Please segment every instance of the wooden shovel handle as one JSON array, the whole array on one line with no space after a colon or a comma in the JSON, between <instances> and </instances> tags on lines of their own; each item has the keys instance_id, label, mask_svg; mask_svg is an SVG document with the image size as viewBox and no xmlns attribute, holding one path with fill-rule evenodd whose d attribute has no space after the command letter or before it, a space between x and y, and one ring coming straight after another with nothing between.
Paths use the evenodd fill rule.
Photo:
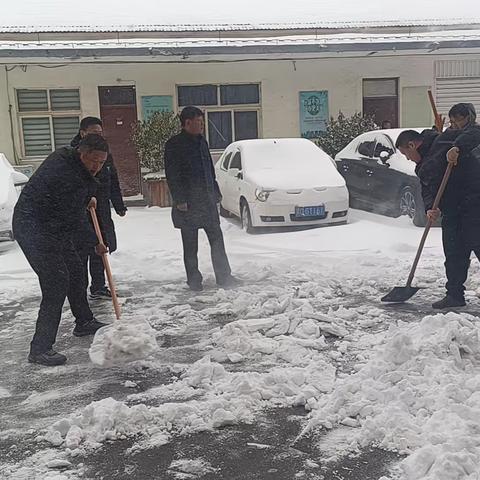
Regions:
<instances>
[{"instance_id":1,"label":"wooden shovel handle","mask_svg":"<svg viewBox=\"0 0 480 480\"><path fill-rule=\"evenodd\" d=\"M419 245L416 256L411 269L407 282L407 287L410 287L413 281L414 276L429 232L432 226L433 222L431 219L428 219L426 226L423 233L422 238ZM448 164L444 174L442 181L436 195L432 208L432 210L438 209L439 205L447 184L453 168L453 164L449 163Z\"/></svg>"},{"instance_id":2,"label":"wooden shovel handle","mask_svg":"<svg viewBox=\"0 0 480 480\"><path fill-rule=\"evenodd\" d=\"M428 95L430 103L434 116L435 122L435 126L440 134L443 130L444 124L444 120L440 114L438 112L434 99L432 91L429 89L428 91Z\"/></svg>"},{"instance_id":3,"label":"wooden shovel handle","mask_svg":"<svg viewBox=\"0 0 480 480\"><path fill-rule=\"evenodd\" d=\"M119 320L121 315L121 311L120 307L116 293L116 290L111 270L107 254L102 254L102 259L107 276L107 278L112 297L113 306L117 320ZM99 243L104 244L102 233L100 227L96 213L95 207L90 207L89 209L92 220L94 227Z\"/></svg>"}]
</instances>

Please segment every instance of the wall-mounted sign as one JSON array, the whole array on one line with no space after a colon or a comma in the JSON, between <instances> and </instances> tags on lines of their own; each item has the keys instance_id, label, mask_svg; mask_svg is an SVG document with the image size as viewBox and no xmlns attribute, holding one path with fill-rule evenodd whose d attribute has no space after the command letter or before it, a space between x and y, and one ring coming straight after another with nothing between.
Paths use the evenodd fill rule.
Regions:
<instances>
[{"instance_id":1,"label":"wall-mounted sign","mask_svg":"<svg viewBox=\"0 0 480 480\"><path fill-rule=\"evenodd\" d=\"M329 119L328 102L328 91L312 91L310 92L300 92L300 130L302 138L319 138L325 130Z\"/></svg>"},{"instance_id":2,"label":"wall-mounted sign","mask_svg":"<svg viewBox=\"0 0 480 480\"><path fill-rule=\"evenodd\" d=\"M142 107L143 117L144 121L148 120L154 113L159 112L173 112L173 97L166 95L156 95L154 96L142 96Z\"/></svg>"}]
</instances>

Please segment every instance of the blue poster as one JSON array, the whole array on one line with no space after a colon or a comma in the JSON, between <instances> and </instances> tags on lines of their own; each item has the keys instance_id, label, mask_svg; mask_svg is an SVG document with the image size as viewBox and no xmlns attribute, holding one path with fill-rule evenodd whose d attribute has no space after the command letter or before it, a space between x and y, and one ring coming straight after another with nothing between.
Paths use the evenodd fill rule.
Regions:
<instances>
[{"instance_id":1,"label":"blue poster","mask_svg":"<svg viewBox=\"0 0 480 480\"><path fill-rule=\"evenodd\" d=\"M142 106L143 118L145 122L156 112L173 112L173 96L164 95L162 96L156 95L154 96L142 96Z\"/></svg>"},{"instance_id":2,"label":"blue poster","mask_svg":"<svg viewBox=\"0 0 480 480\"><path fill-rule=\"evenodd\" d=\"M328 100L328 91L313 91L309 92L300 92L300 127L301 137L310 139L319 138L325 130L329 119Z\"/></svg>"}]
</instances>

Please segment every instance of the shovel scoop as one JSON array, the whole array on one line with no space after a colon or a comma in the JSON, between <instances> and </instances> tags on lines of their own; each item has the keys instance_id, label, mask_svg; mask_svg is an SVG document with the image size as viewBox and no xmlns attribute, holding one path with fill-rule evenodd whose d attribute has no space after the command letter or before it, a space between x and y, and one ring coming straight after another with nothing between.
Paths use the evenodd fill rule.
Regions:
<instances>
[{"instance_id":1,"label":"shovel scoop","mask_svg":"<svg viewBox=\"0 0 480 480\"><path fill-rule=\"evenodd\" d=\"M415 295L420 289L420 287L416 287L408 286L401 287L397 286L392 289L388 294L381 298L381 302L394 303L401 303L405 302Z\"/></svg>"}]
</instances>

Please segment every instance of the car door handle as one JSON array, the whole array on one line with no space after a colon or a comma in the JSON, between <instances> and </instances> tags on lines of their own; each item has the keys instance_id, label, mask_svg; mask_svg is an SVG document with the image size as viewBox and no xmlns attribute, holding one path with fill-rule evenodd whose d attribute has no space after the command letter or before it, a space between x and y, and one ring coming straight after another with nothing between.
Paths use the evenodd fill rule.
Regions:
<instances>
[{"instance_id":1,"label":"car door handle","mask_svg":"<svg viewBox=\"0 0 480 480\"><path fill-rule=\"evenodd\" d=\"M366 173L368 176L372 176L373 175L373 171L368 169L367 168Z\"/></svg>"}]
</instances>

